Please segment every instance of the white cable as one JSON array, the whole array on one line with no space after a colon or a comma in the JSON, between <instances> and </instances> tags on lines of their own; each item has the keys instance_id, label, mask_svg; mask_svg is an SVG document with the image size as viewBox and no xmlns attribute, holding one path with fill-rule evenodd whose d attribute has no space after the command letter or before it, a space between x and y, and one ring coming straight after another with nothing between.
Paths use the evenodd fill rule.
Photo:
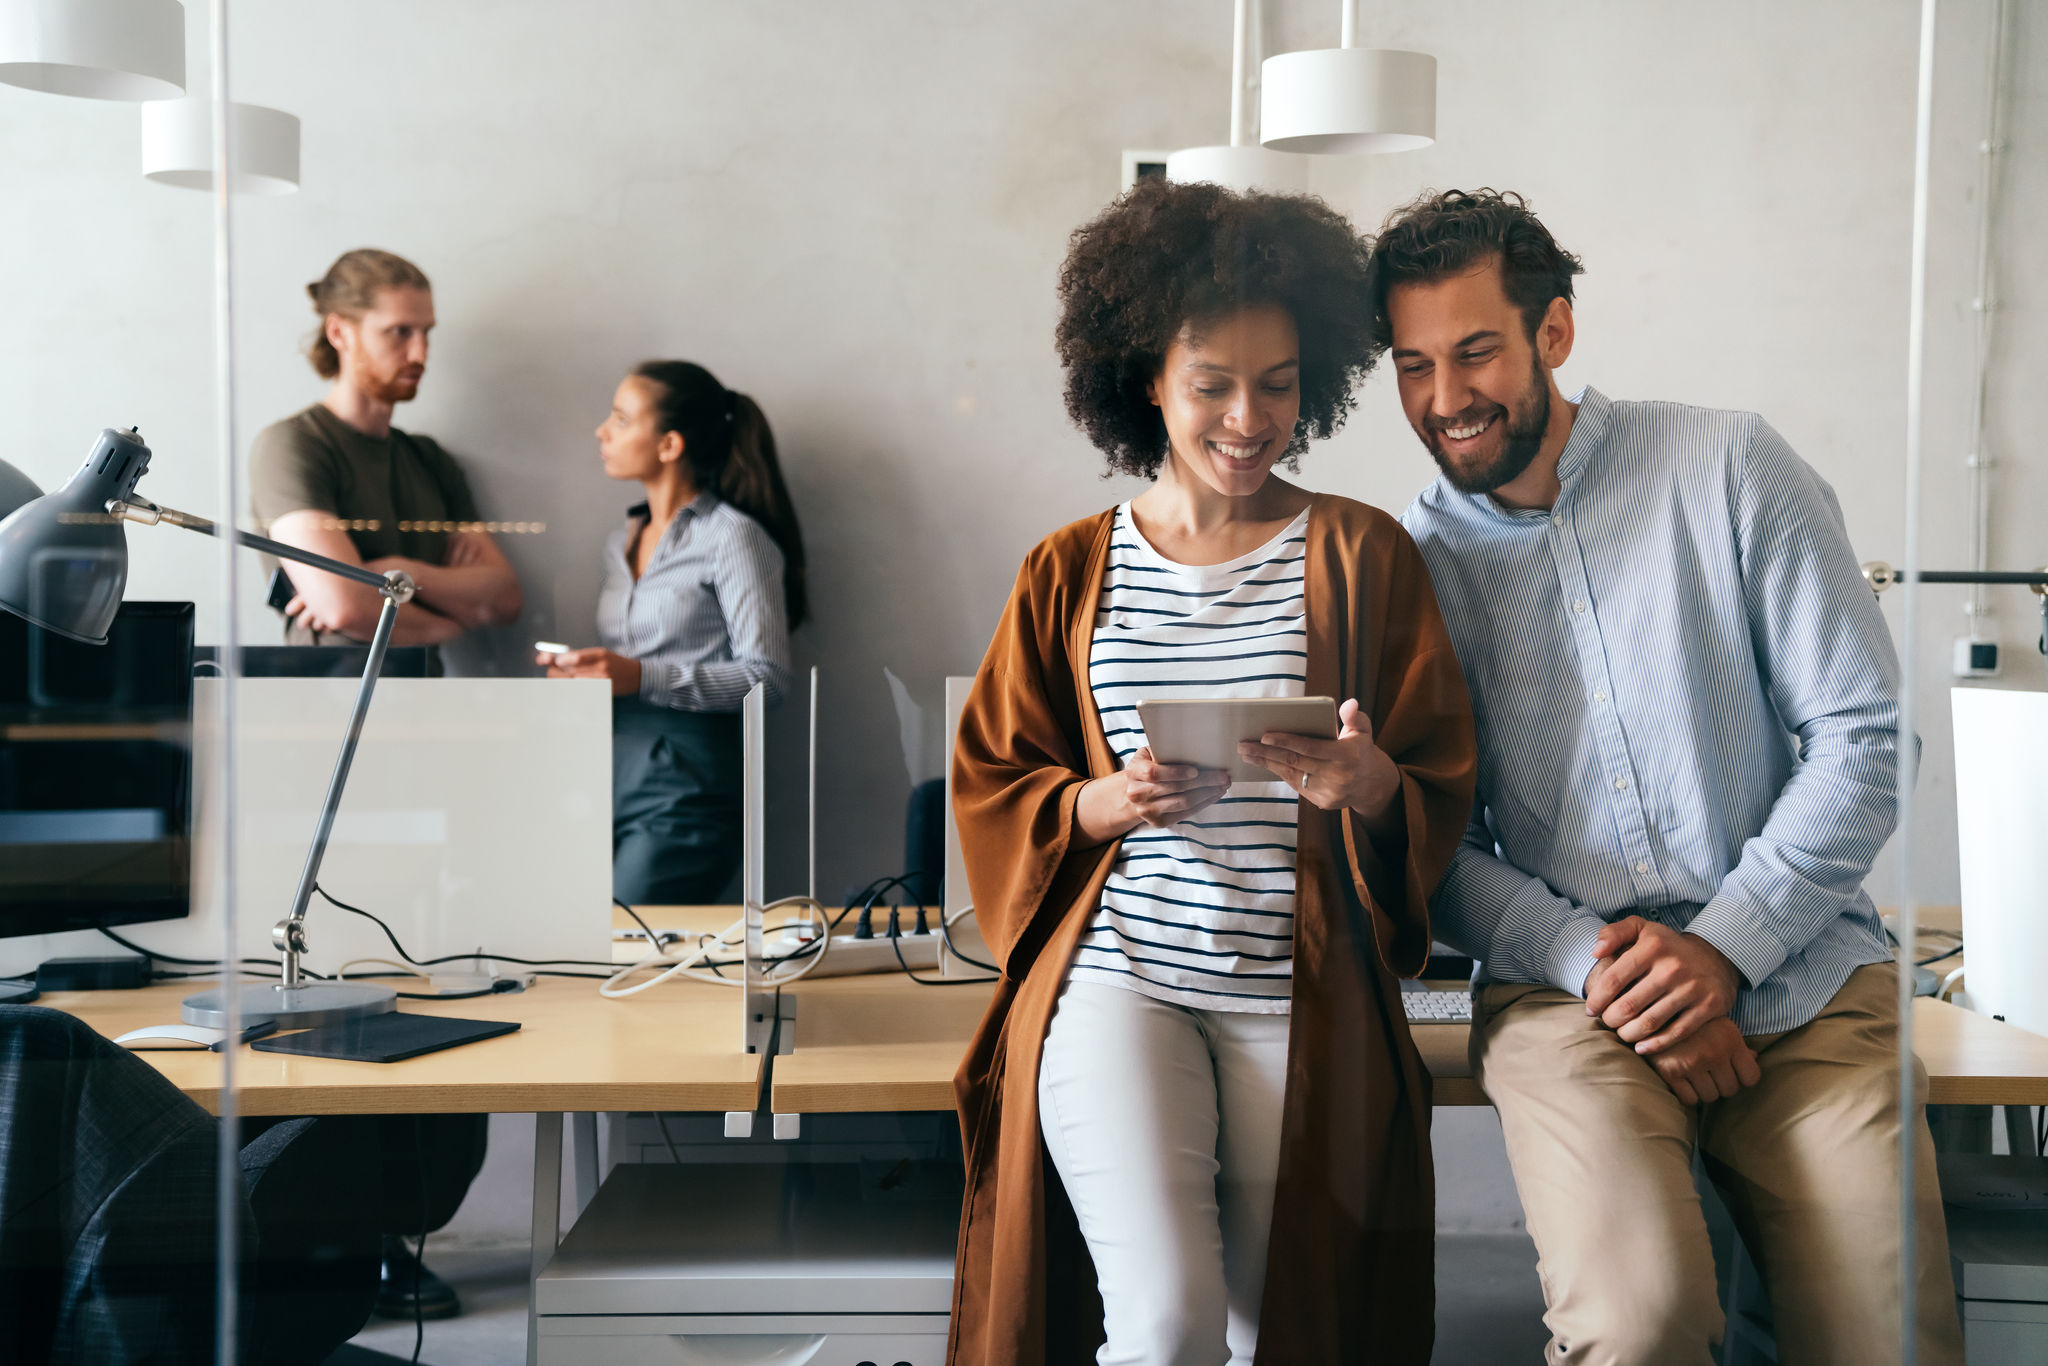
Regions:
<instances>
[{"instance_id":1,"label":"white cable","mask_svg":"<svg viewBox=\"0 0 2048 1366\"><path fill-rule=\"evenodd\" d=\"M610 999L623 999L679 976L706 983L734 987L744 986L744 978L727 977L702 969L713 964L712 954L717 950L744 949L745 915L716 934L701 937L696 947L679 958L662 949L614 974L598 987L600 995ZM764 972L761 985L775 987L801 980L829 955L831 937L824 907L806 895L781 899L763 908L763 912L798 907L815 914L824 936L813 954L809 945L776 957L763 956ZM808 960L800 969L776 976L771 969L800 955ZM630 986L621 986L636 973L663 966L660 974ZM721 958L714 966L744 966L743 962ZM813 917L807 913L803 918L807 922Z\"/></svg>"},{"instance_id":2,"label":"white cable","mask_svg":"<svg viewBox=\"0 0 2048 1366\"><path fill-rule=\"evenodd\" d=\"M1946 1001L1951 998L1955 985L1964 978L1966 967L1957 967L1946 975L1942 980L1936 994L1938 999Z\"/></svg>"}]
</instances>

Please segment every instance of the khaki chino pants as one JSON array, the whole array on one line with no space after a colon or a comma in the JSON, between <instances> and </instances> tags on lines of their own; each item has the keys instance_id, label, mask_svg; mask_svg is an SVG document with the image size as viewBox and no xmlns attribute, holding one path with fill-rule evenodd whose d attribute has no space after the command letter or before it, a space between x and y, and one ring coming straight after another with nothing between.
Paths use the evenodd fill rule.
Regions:
<instances>
[{"instance_id":1,"label":"khaki chino pants","mask_svg":"<svg viewBox=\"0 0 2048 1366\"><path fill-rule=\"evenodd\" d=\"M1724 1329L1707 1229L1692 1173L1696 1145L1767 1285L1783 1366L1868 1365L1899 1361L1899 1224L1895 966L1881 963L1857 969L1815 1020L1787 1033L1749 1036L1763 1075L1760 1085L1697 1107L1683 1104L1648 1064L1584 1009L1583 1000L1548 986L1490 985L1478 993L1471 1049L1474 1072L1499 1113L1514 1174L1538 1256L1551 1338L1545 1361L1595 1366L1710 1366ZM1923 1366L1960 1366L1962 1354L1933 1149L1924 1118L1925 1076L1916 1065L1918 1361Z\"/></svg>"}]
</instances>

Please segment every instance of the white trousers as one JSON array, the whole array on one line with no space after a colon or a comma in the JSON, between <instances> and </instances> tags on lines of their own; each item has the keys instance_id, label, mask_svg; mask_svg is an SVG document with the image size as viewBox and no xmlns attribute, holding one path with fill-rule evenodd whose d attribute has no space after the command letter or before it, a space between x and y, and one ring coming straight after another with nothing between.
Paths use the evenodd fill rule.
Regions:
<instances>
[{"instance_id":1,"label":"white trousers","mask_svg":"<svg viewBox=\"0 0 2048 1366\"><path fill-rule=\"evenodd\" d=\"M1289 1016L1188 1009L1113 986L1069 981L1060 996L1044 1047L1038 1080L1042 1132L1092 1257L1105 1310L1106 1341L1096 1362L1109 1366L1250 1366L1255 1348L1279 1153Z\"/></svg>"}]
</instances>

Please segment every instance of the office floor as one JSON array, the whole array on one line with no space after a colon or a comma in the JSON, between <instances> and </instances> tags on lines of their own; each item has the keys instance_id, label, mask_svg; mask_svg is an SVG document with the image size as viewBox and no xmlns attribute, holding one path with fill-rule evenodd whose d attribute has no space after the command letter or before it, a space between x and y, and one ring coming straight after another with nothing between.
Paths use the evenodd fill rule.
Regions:
<instances>
[{"instance_id":1,"label":"office floor","mask_svg":"<svg viewBox=\"0 0 2048 1366\"><path fill-rule=\"evenodd\" d=\"M1539 1363L1546 1337L1540 1321L1542 1301L1535 1273L1535 1251L1525 1235L1440 1235L1437 1245L1438 1289L1436 1366L1502 1366L1517 1362ZM427 1323L421 1360L426 1366L513 1366L524 1361L526 1251L522 1247L497 1250L454 1250L430 1256L428 1263L458 1288L467 1309L459 1318ZM409 1362L414 1342L414 1325L379 1320L355 1339L353 1344Z\"/></svg>"}]
</instances>

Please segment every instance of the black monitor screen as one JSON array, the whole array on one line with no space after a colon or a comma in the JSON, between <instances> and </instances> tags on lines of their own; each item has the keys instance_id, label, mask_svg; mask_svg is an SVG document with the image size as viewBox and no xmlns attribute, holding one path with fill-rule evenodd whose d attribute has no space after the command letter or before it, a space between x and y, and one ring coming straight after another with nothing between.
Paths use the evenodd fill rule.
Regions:
<instances>
[{"instance_id":1,"label":"black monitor screen","mask_svg":"<svg viewBox=\"0 0 2048 1366\"><path fill-rule=\"evenodd\" d=\"M190 906L193 605L189 603L124 602L103 646L81 645L0 612L0 937L183 917Z\"/></svg>"}]
</instances>

